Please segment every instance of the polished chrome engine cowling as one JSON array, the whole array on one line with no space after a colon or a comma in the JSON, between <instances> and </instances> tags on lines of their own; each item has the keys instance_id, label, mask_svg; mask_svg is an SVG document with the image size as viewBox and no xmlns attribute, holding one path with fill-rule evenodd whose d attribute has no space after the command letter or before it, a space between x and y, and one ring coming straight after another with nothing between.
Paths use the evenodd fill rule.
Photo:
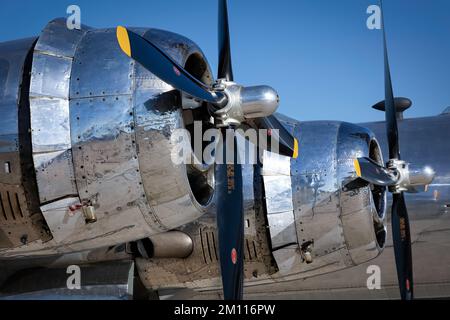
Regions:
<instances>
[{"instance_id":1,"label":"polished chrome engine cowling","mask_svg":"<svg viewBox=\"0 0 450 320\"><path fill-rule=\"evenodd\" d=\"M307 122L301 123L285 119L284 123L293 131L299 142L299 157L290 161L273 155L265 158L263 170L267 212L273 254L279 268L279 276L286 277L310 276L364 263L378 256L384 247L386 233L384 222L386 207L386 189L365 184L359 185L355 178L353 159L360 157L369 157L382 165L382 155L374 135L369 131L361 127L347 123L337 122ZM353 182L354 187L348 188L348 182Z\"/></svg>"},{"instance_id":2,"label":"polished chrome engine cowling","mask_svg":"<svg viewBox=\"0 0 450 320\"><path fill-rule=\"evenodd\" d=\"M175 165L171 160L172 143L171 136L175 130L190 124L196 118L181 109L181 94L123 54L117 42L115 29L94 29L84 26L79 30L67 30L65 19L57 19L47 25L36 43L33 54L29 95L32 154L32 159L35 169L40 208L53 239L45 242L37 241L0 251L0 255L43 254L62 253L113 245L143 238L175 228L197 219L208 210L214 193L213 187L207 182L208 171L198 172L184 165ZM191 41L181 36L160 30L135 28L133 31L155 42L196 77L209 84L212 80L210 69L200 49Z\"/></svg>"},{"instance_id":3,"label":"polished chrome engine cowling","mask_svg":"<svg viewBox=\"0 0 450 320\"><path fill-rule=\"evenodd\" d=\"M8 248L21 246L33 241L46 241L52 238L46 227L45 220L39 209L39 200L37 194L37 188L32 161L30 135L28 89L29 89L32 53L37 38L25 39L7 42L0 44L0 251Z\"/></svg>"}]
</instances>

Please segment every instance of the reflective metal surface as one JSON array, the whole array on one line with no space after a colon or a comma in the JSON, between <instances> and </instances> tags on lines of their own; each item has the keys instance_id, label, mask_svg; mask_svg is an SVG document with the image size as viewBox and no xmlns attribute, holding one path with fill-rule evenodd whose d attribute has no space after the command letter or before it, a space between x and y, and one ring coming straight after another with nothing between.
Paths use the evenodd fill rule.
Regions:
<instances>
[{"instance_id":1,"label":"reflective metal surface","mask_svg":"<svg viewBox=\"0 0 450 320\"><path fill-rule=\"evenodd\" d=\"M402 157L421 167L430 166L436 173L435 179L425 193L405 194L412 228L412 248L414 263L415 297L419 299L447 298L450 294L450 257L448 250L450 235L450 170L448 159L450 148L448 141L450 134L450 115L439 115L431 117L399 120L399 128ZM390 212L386 212L387 237L384 252L376 258L356 266L313 277L305 278L300 277L287 281L268 282L254 285L250 281L245 291L246 299L394 299L399 299L398 281L395 265L390 226ZM387 154L385 122L360 124L372 130L379 141L383 154ZM367 281L377 266L381 272L381 288L374 290L368 290ZM219 298L216 291L204 291L190 294L188 298L197 299Z\"/></svg>"},{"instance_id":2,"label":"reflective metal surface","mask_svg":"<svg viewBox=\"0 0 450 320\"><path fill-rule=\"evenodd\" d=\"M371 141L375 138L371 132L359 126L338 122L298 122L281 117L281 121L293 132L299 142L299 159L291 159L265 153L262 169L257 175L262 174L262 181L258 182L258 176L248 176L249 168L244 168L244 185L252 185L254 189L251 209L245 212L248 225L245 229L246 240L255 239L247 247L249 254L246 259L245 268L246 285L250 287L311 277L361 264L376 257L381 253L386 233L378 236L373 224L378 223L384 228L383 222L384 212L377 212L371 190L367 187L351 191L342 190L347 180L355 175L353 162L354 156L372 156L370 149ZM208 260L208 254L215 255L214 236L215 232L214 217L209 222L207 215L182 230L190 235L196 244L193 253L186 259L174 259L169 261L154 259L136 261L145 284L153 288L177 286L208 290L220 288L217 259ZM153 279L151 274L165 274L165 279ZM263 193L257 192L259 183L263 185ZM269 242L262 239L270 236ZM208 272L199 272L207 267ZM263 204L262 208L258 208L263 200Z\"/></svg>"},{"instance_id":3,"label":"reflective metal surface","mask_svg":"<svg viewBox=\"0 0 450 320\"><path fill-rule=\"evenodd\" d=\"M0 43L0 194L0 250L22 246L36 240L46 240L50 238L38 206L37 189L34 179L34 170L32 166L28 98L29 74L31 66L31 54L36 38Z\"/></svg>"},{"instance_id":4,"label":"reflective metal surface","mask_svg":"<svg viewBox=\"0 0 450 320\"><path fill-rule=\"evenodd\" d=\"M148 237L157 239L160 254L151 259L137 259L137 270L147 288L189 287L201 291L220 289L214 191L199 192L197 188L208 186L208 179L193 179L193 168L173 165L170 158L171 133L192 123L196 115L190 110L182 110L179 93L119 52L113 29L95 30L84 27L79 31L70 32L64 27L65 20L55 20L45 28L34 50L33 65L25 63L26 54L32 49L35 39L0 44L0 200L0 263L33 261L37 266L42 255L55 262L108 260L111 246ZM369 185L347 190L346 183L355 178L353 159L367 156L379 163L383 162L373 133L359 126L338 122L302 122L276 115L298 139L300 156L295 160L266 154L262 166L244 166L245 248L246 293L259 297L290 291L303 296L328 296L330 290L361 293L378 297L393 296L389 290L396 284L391 241L386 235L386 191ZM426 291L434 284L443 292L450 292L447 254L450 204L448 125L450 118L444 114L437 117L401 120L399 124L404 157L420 167L431 165L436 172L436 178L423 194L406 194L413 226L412 233L417 287L423 296L437 296ZM184 37L154 29L132 29L159 45L192 74L208 85L213 81L207 62L198 47ZM367 268L371 263L383 267L383 291L367 294ZM374 131L385 151L384 123L363 124ZM188 257L167 259L167 252L181 246ZM184 236L169 244L163 239L174 229L182 231ZM420 171L411 177L423 183L427 178L426 172ZM27 67L31 73L31 84L25 84ZM202 168L200 174L207 178L211 168ZM114 259L130 258L119 254ZM27 119L28 101L31 117ZM378 256L385 245L385 253Z\"/></svg>"},{"instance_id":5,"label":"reflective metal surface","mask_svg":"<svg viewBox=\"0 0 450 320\"><path fill-rule=\"evenodd\" d=\"M72 195L77 195L77 190L75 184L75 178L73 166L72 153L71 149L44 153L38 153L34 155L34 162L37 173L39 189L39 193L41 196L41 202L46 203L49 201L59 198ZM58 184L54 182L58 180Z\"/></svg>"},{"instance_id":6,"label":"reflective metal surface","mask_svg":"<svg viewBox=\"0 0 450 320\"><path fill-rule=\"evenodd\" d=\"M268 86L253 86L251 87L243 87L241 90L240 95L242 107L243 112L246 119L264 117L271 115L275 112L279 105L279 97L277 92L272 88Z\"/></svg>"},{"instance_id":7,"label":"reflective metal surface","mask_svg":"<svg viewBox=\"0 0 450 320\"><path fill-rule=\"evenodd\" d=\"M186 258L192 253L193 249L193 242L191 238L185 233L178 231L171 231L152 236L149 238L151 242L151 252L148 252L152 258Z\"/></svg>"},{"instance_id":8,"label":"reflective metal surface","mask_svg":"<svg viewBox=\"0 0 450 320\"><path fill-rule=\"evenodd\" d=\"M279 97L277 92L272 88L268 86L257 86L245 87L231 81L227 81L223 79L219 79L214 85L215 92L224 93L226 99L221 102L226 104L224 106L220 105L214 106L211 111L215 114L216 121L219 126L235 125L239 125L247 119L251 119L270 116L275 112L279 105Z\"/></svg>"},{"instance_id":9,"label":"reflective metal surface","mask_svg":"<svg viewBox=\"0 0 450 320\"><path fill-rule=\"evenodd\" d=\"M139 274L145 286L151 288L162 288L182 286L199 289L206 288L221 288L220 271L218 260L218 242L215 212L211 211L193 223L184 226L180 229L191 237L194 244L193 251L190 256L184 259L137 259L136 262ZM255 176L253 165L243 165L243 171L244 212L245 216L244 231L245 235L244 254L245 267L244 272L246 279L266 279L268 274L273 274L276 270L273 259L270 253L270 248L267 237L266 217L260 202L255 200L260 198L261 190L255 189L255 185L262 186L261 176ZM153 277L154 273L161 277ZM242 148L241 143L238 148Z\"/></svg>"},{"instance_id":10,"label":"reflective metal surface","mask_svg":"<svg viewBox=\"0 0 450 320\"><path fill-rule=\"evenodd\" d=\"M421 298L435 298L448 297L450 290L449 257L448 253L450 198L448 157L450 145L446 141L448 134L450 117L439 116L421 119L410 119L400 122L400 133L403 138L403 153L412 161L422 166L428 165L436 169L436 180L428 188L426 194L407 194L413 227L412 229L416 295ZM398 299L397 279L389 229L384 251L376 258L356 266L340 269L336 262L344 257L338 252L330 253L320 258L330 263L319 269L323 272L311 277L304 277L305 273L300 273L287 277L271 278L259 275L258 280L246 281L245 295L246 299L384 299ZM220 287L211 264L199 267L193 266L191 259L199 251L194 251L193 255L186 260L165 260L139 261L142 276L147 277L146 284L159 288L170 287L189 287L197 289L183 295L184 298L204 299L221 298ZM367 131L358 129L339 142L347 144L361 139L359 143L355 143L353 151L343 148L338 154L345 156L341 173L345 177L353 174L350 169L347 173L347 156L350 160L356 153L367 148ZM361 192L347 194L342 209L348 210L347 215L351 222L358 216L358 210L352 211L353 206L364 206L368 199L375 204L373 193L362 189ZM353 245L352 260L368 256L363 244L360 250L356 250L358 242L364 244L364 236L357 230L352 230L344 225L345 237ZM380 290L367 290L367 280L370 274L368 267L379 266L382 273ZM384 139L384 123L363 124L374 130L384 150L386 146ZM301 262L293 253L291 259L285 258L279 267L286 270L293 264ZM370 143L369 154L372 159L380 161L373 149L374 144ZM376 212L382 221L385 215L385 203ZM347 126L338 131L351 133L355 126ZM151 274L163 275L163 279L155 281ZM427 158L426 154L434 154L433 160ZM364 219L359 222L363 227L368 220ZM285 256L296 251L295 246L291 252L286 251ZM326 126L317 126L319 133ZM253 265L246 262L247 268L252 269ZM300 155L308 156L308 153L300 151ZM199 221L200 227L204 220L205 216ZM203 274L196 273L195 270L202 270ZM195 246L202 246L198 240ZM440 263L429 264L432 260ZM188 268L183 264L188 261ZM158 290L164 295L165 290ZM143 267L149 268L145 273ZM363 214L358 217L368 217ZM389 228L389 221L385 221ZM203 232L203 239L207 239ZM312 164L309 169L314 168Z\"/></svg>"},{"instance_id":11,"label":"reflective metal surface","mask_svg":"<svg viewBox=\"0 0 450 320\"><path fill-rule=\"evenodd\" d=\"M171 157L173 146L171 136L175 129L184 128L184 123L181 111L180 102L177 95L173 93L172 88L157 78L137 63L136 66L134 103L135 105L134 116L136 128L136 143L139 150L138 158L143 185L150 204L160 224L168 230L197 219L206 212L211 203L212 195L206 195L205 199L201 195L197 197L193 194L185 165L175 165L172 161ZM190 69L189 59L194 55L204 59L200 50L191 42L172 33L164 33L153 28L144 33L144 37L148 38L156 43L181 65L186 65L189 72L204 80L212 79L209 67L199 71ZM179 46L182 39L183 45Z\"/></svg>"},{"instance_id":12,"label":"reflective metal surface","mask_svg":"<svg viewBox=\"0 0 450 320\"><path fill-rule=\"evenodd\" d=\"M377 245L373 222L374 209L370 201L371 197L368 187L352 192L346 192L342 190L343 184L353 174L352 157L359 154L369 155L370 132L362 128L345 123L333 122L314 122L310 123L298 123L291 127L299 142L299 158L291 160L292 188L292 196L295 220L295 230L297 234L298 244L275 250L274 255L280 270L280 277L288 278L318 274L347 267L367 261L377 256L382 251ZM310 254L313 262L305 263ZM269 207L270 197L266 198ZM277 185L282 185L281 179Z\"/></svg>"},{"instance_id":13,"label":"reflective metal surface","mask_svg":"<svg viewBox=\"0 0 450 320\"><path fill-rule=\"evenodd\" d=\"M114 29L96 30L83 26L81 30L67 30L64 19L56 19L45 27L34 50L30 89L30 113L34 163L40 206L50 230L54 235L53 240L45 242L37 241L12 250L0 250L0 255L7 257L30 255L46 255L83 250L140 239L169 230L198 219L209 209L213 195L213 190L206 194L195 194L191 189L200 187L190 177L186 165L175 166L171 159L171 134L175 129L185 127L179 99L170 99L172 88L129 59L119 48ZM154 29L134 29L134 31L150 38L193 74L209 84L212 80L210 69L199 48L190 40L175 34ZM85 208L92 208L96 219L84 220ZM13 140L8 136L10 147Z\"/></svg>"},{"instance_id":14,"label":"reflective metal surface","mask_svg":"<svg viewBox=\"0 0 450 320\"><path fill-rule=\"evenodd\" d=\"M0 287L0 300L131 300L135 296L134 279L134 265L133 261L123 261L119 262L110 262L86 265L78 265L80 274L82 278L80 289L69 289L67 284L69 276L73 275L75 271L67 266L56 268L40 268L28 270L27 274L23 272L14 276L15 281L8 281Z\"/></svg>"},{"instance_id":15,"label":"reflective metal surface","mask_svg":"<svg viewBox=\"0 0 450 320\"><path fill-rule=\"evenodd\" d=\"M264 153L262 174L264 183L265 199L268 223L270 230L271 242L272 250L276 251L277 249L298 243L295 223L293 201L291 182L291 169L290 158L271 153L265 151Z\"/></svg>"},{"instance_id":16,"label":"reflective metal surface","mask_svg":"<svg viewBox=\"0 0 450 320\"><path fill-rule=\"evenodd\" d=\"M70 80L75 49L88 28L83 26L82 30L67 30L65 19L56 19L48 24L43 30L34 50L30 89L30 117L32 133L33 157L39 191L40 202L45 203L65 197L78 195L75 180L73 165L70 134L69 95Z\"/></svg>"}]
</instances>

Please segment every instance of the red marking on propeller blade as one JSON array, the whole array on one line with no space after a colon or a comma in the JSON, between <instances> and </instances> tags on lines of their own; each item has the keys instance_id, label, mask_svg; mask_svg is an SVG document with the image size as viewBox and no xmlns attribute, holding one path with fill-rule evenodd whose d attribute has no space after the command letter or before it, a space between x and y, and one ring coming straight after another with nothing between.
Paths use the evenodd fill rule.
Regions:
<instances>
[{"instance_id":1,"label":"red marking on propeller blade","mask_svg":"<svg viewBox=\"0 0 450 320\"><path fill-rule=\"evenodd\" d=\"M177 68L174 66L173 65L173 69L176 75L179 76L181 75L181 72L177 69L179 68Z\"/></svg>"},{"instance_id":2,"label":"red marking on propeller blade","mask_svg":"<svg viewBox=\"0 0 450 320\"><path fill-rule=\"evenodd\" d=\"M236 264L237 262L237 252L235 248L233 248L231 252L231 259L233 264Z\"/></svg>"},{"instance_id":3,"label":"red marking on propeller blade","mask_svg":"<svg viewBox=\"0 0 450 320\"><path fill-rule=\"evenodd\" d=\"M272 136L272 131L273 130L269 129L268 128L267 133L269 137Z\"/></svg>"},{"instance_id":4,"label":"red marking on propeller blade","mask_svg":"<svg viewBox=\"0 0 450 320\"><path fill-rule=\"evenodd\" d=\"M406 287L407 291L410 291L410 284L409 279L406 279Z\"/></svg>"}]
</instances>

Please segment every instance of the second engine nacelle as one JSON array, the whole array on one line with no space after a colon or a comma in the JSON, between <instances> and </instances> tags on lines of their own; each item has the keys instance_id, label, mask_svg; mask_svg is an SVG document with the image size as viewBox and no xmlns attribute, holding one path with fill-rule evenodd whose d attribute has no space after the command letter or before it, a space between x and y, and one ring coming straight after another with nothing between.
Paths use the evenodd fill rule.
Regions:
<instances>
[{"instance_id":1,"label":"second engine nacelle","mask_svg":"<svg viewBox=\"0 0 450 320\"><path fill-rule=\"evenodd\" d=\"M386 234L384 223L386 207L386 188L364 185L347 188L348 182L355 179L353 159L362 156L369 157L381 164L383 163L381 152L374 135L369 131L361 127L347 123L337 122L308 122L300 123L287 121L287 125L291 127L299 142L299 158L288 162L283 158L272 156L264 162L263 172L267 211L273 253L281 274L288 276L300 273L312 275L331 271L341 268L361 264L378 256L384 246Z\"/></svg>"}]
</instances>

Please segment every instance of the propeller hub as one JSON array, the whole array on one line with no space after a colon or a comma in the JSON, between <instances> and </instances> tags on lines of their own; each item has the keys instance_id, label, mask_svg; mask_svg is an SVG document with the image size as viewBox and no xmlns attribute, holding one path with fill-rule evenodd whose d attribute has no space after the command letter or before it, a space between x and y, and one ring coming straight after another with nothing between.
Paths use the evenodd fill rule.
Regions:
<instances>
[{"instance_id":1,"label":"propeller hub","mask_svg":"<svg viewBox=\"0 0 450 320\"><path fill-rule=\"evenodd\" d=\"M227 104L219 109L213 105L212 113L216 121L216 125L219 127L223 127L231 125L238 125L249 119L268 117L276 111L279 105L279 94L272 88L266 85L245 87L233 82L220 79L214 86L214 91L222 93L226 96Z\"/></svg>"},{"instance_id":2,"label":"propeller hub","mask_svg":"<svg viewBox=\"0 0 450 320\"><path fill-rule=\"evenodd\" d=\"M402 160L392 159L387 164L387 168L398 175L398 180L396 184L390 187L390 191L397 194L402 192L415 193L422 191L425 191L426 186L432 183L435 173L433 169L429 167L419 167L408 163Z\"/></svg>"}]
</instances>

